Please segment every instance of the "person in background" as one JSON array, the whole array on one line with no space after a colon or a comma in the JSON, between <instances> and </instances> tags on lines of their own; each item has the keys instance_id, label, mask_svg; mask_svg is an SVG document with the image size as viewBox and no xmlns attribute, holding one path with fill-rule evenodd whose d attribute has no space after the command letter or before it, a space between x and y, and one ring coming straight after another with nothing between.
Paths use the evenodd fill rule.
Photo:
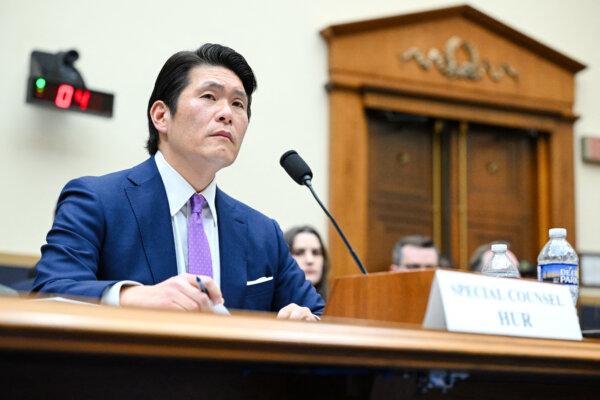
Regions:
<instances>
[{"instance_id":1,"label":"person in background","mask_svg":"<svg viewBox=\"0 0 600 400\"><path fill-rule=\"evenodd\" d=\"M506 242L502 241L495 241L493 242L487 243L480 246L474 251L469 261L469 267L470 271L476 272L480 272L483 267L491 258L493 254L491 250L491 244L506 244L510 249L510 245ZM519 268L519 261L513 252L507 249L507 255L513 264Z\"/></svg>"},{"instance_id":2,"label":"person in background","mask_svg":"<svg viewBox=\"0 0 600 400\"><path fill-rule=\"evenodd\" d=\"M418 235L409 235L401 238L395 245L393 249L391 271L402 271L423 268L434 268L440 266L440 255L438 249L436 248L432 239L426 236Z\"/></svg>"},{"instance_id":3,"label":"person in background","mask_svg":"<svg viewBox=\"0 0 600 400\"><path fill-rule=\"evenodd\" d=\"M285 232L284 237L287 244L293 257L304 272L307 280L310 281L320 295L325 299L327 294L327 278L329 267L329 262L326 249L320 236L316 229L307 225L294 227Z\"/></svg>"}]
</instances>

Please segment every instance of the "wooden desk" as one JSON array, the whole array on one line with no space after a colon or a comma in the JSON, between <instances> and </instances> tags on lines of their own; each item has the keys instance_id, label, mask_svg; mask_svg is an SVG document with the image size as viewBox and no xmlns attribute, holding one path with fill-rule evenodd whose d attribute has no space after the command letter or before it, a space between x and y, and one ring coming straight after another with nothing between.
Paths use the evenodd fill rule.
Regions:
<instances>
[{"instance_id":1,"label":"wooden desk","mask_svg":"<svg viewBox=\"0 0 600 400\"><path fill-rule=\"evenodd\" d=\"M348 376L358 377L359 385L372 385L359 393L384 393L408 375L413 378L424 377L432 368L467 372L470 377L450 390L449 394L459 394L479 385L507 382L515 389L514 382L525 379L535 392L557 382L574 398L600 386L600 341L588 340L577 342L463 334L426 330L417 326L328 318L318 323L309 323L275 320L272 315L239 313L231 317L213 315L42 302L8 298L0 298L0 363L3 387L17 398L46 394L85 393L85 397L105 397L113 389L126 396L146 394L159 396L165 390L170 398L198 393L202 380L198 371L212 371L202 387L206 396L210 393L218 397L233 389L235 380L254 375L260 383L243 383L239 392L252 398L273 396L272 390L283 390L285 395L299 392L290 382L310 382L325 386L315 392L321 394L339 387L348 392ZM327 384L327 376L342 379L342 384ZM274 383L273 375L287 378L281 386ZM128 387L132 381L144 382L143 386ZM434 398L440 392L430 391L426 398ZM571 390L577 387L587 390L581 393ZM496 398L494 393L486 393L486 398ZM544 398L552 398L552 393L544 393ZM208 388L210 383L217 386L213 389Z\"/></svg>"}]
</instances>

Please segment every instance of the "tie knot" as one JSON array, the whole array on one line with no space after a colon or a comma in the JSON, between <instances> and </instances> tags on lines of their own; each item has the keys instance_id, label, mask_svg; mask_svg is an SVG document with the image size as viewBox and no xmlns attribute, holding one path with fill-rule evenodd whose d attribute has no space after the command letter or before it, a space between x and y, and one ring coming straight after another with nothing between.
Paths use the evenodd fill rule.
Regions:
<instances>
[{"instance_id":1,"label":"tie knot","mask_svg":"<svg viewBox=\"0 0 600 400\"><path fill-rule=\"evenodd\" d=\"M191 204L191 209L192 213L201 213L203 206L206 201L203 195L198 193L197 193L192 196L190 200Z\"/></svg>"}]
</instances>

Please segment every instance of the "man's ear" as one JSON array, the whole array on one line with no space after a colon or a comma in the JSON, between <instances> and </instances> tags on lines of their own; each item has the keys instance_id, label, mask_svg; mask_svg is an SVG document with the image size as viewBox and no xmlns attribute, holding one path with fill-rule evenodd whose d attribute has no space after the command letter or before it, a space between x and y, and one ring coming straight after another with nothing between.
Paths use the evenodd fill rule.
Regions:
<instances>
[{"instance_id":1,"label":"man's ear","mask_svg":"<svg viewBox=\"0 0 600 400\"><path fill-rule=\"evenodd\" d=\"M150 109L150 116L155 127L160 134L166 134L169 123L171 118L169 109L167 105L161 100L156 100L153 104Z\"/></svg>"}]
</instances>

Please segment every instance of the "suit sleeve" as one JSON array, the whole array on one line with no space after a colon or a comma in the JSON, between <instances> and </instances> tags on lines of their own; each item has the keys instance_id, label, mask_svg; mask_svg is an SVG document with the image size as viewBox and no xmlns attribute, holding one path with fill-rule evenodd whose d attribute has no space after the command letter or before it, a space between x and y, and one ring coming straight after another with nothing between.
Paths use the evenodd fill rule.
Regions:
<instances>
[{"instance_id":1,"label":"suit sleeve","mask_svg":"<svg viewBox=\"0 0 600 400\"><path fill-rule=\"evenodd\" d=\"M89 297L99 299L106 288L113 285L116 281L99 281L97 277L105 231L105 223L103 207L99 197L86 183L83 177L72 181L67 184L61 193L58 201L53 225L47 236L47 243L41 247L41 258L36 267L36 276L33 287L33 291Z\"/></svg>"},{"instance_id":2,"label":"suit sleeve","mask_svg":"<svg viewBox=\"0 0 600 400\"><path fill-rule=\"evenodd\" d=\"M304 273L293 258L283 237L283 233L277 223L273 221L274 226L277 239L279 264L279 268L275 283L276 285L274 297L274 311L278 311L289 304L294 303L304 307L308 307L313 314L320 316L324 310L325 302L312 285L305 277Z\"/></svg>"}]
</instances>

